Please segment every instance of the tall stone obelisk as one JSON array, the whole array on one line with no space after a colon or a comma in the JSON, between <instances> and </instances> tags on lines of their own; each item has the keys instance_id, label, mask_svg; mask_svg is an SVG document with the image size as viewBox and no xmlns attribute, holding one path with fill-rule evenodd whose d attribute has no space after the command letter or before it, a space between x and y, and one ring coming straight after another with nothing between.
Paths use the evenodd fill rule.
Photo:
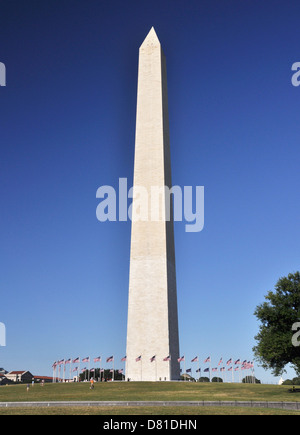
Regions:
<instances>
[{"instance_id":1,"label":"tall stone obelisk","mask_svg":"<svg viewBox=\"0 0 300 435\"><path fill-rule=\"evenodd\" d=\"M126 378L136 381L176 380L180 378L179 364L177 360L179 356L179 347L175 255L172 203L169 220L167 210L169 198L164 192L164 186L171 187L171 171L167 91L167 78L165 57L153 26L140 48L139 55L135 150L133 196L132 209L136 211L137 217L132 216L130 266L128 312ZM152 194L152 186L159 189L162 196L162 201ZM145 202L141 202L141 189L146 189L148 196ZM139 209L144 206L143 214ZM149 212L146 218L144 211Z\"/></svg>"}]
</instances>

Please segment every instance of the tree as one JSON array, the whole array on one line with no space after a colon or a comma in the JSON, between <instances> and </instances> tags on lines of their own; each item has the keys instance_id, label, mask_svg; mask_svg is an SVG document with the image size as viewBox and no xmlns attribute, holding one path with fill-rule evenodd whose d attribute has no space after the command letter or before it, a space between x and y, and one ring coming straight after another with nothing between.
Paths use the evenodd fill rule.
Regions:
<instances>
[{"instance_id":1,"label":"tree","mask_svg":"<svg viewBox=\"0 0 300 435\"><path fill-rule=\"evenodd\" d=\"M223 381L223 379L219 377L213 377L211 381L212 382L218 382L222 383Z\"/></svg>"},{"instance_id":2,"label":"tree","mask_svg":"<svg viewBox=\"0 0 300 435\"><path fill-rule=\"evenodd\" d=\"M203 383L207 382L210 382L210 379L207 377L200 377L198 382L205 382Z\"/></svg>"},{"instance_id":3,"label":"tree","mask_svg":"<svg viewBox=\"0 0 300 435\"><path fill-rule=\"evenodd\" d=\"M290 274L286 277L280 278L275 286L275 292L269 291L265 299L267 301L256 307L254 314L261 323L259 328L259 332L255 337L257 344L253 349L256 360L266 369L271 369L273 374L277 376L281 375L284 371L285 366L290 363L298 375L300 375L300 347L296 346L292 341L293 333L292 328L294 324L300 321L300 271L293 274Z\"/></svg>"},{"instance_id":4,"label":"tree","mask_svg":"<svg viewBox=\"0 0 300 435\"><path fill-rule=\"evenodd\" d=\"M242 379L242 383L261 384L260 383L262 382L259 380L254 376L246 376Z\"/></svg>"}]
</instances>

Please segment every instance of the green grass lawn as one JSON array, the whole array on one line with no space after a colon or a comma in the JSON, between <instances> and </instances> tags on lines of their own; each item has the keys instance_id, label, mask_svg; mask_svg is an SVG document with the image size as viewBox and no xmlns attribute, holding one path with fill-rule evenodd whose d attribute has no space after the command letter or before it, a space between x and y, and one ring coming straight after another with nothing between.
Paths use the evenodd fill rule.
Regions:
<instances>
[{"instance_id":1,"label":"green grass lawn","mask_svg":"<svg viewBox=\"0 0 300 435\"><path fill-rule=\"evenodd\" d=\"M143 401L147 400L156 401L171 401L182 400L186 401L213 400L270 401L300 401L300 393L288 393L289 386L250 384L209 383L171 382L159 382L155 383L147 382L108 382L106 383L96 383L94 390L90 390L90 383L47 384L43 387L38 384L31 386L28 392L26 390L26 384L14 385L0 386L0 401L72 401L85 400L90 401L94 400L99 401Z\"/></svg>"},{"instance_id":2,"label":"green grass lawn","mask_svg":"<svg viewBox=\"0 0 300 435\"><path fill-rule=\"evenodd\" d=\"M28 408L8 408L0 409L0 415L100 415L109 417L116 415L128 415L133 416L137 415L148 416L187 416L210 415L296 415L300 415L299 411L292 411L268 408L234 407L160 407L97 407L72 407Z\"/></svg>"}]
</instances>

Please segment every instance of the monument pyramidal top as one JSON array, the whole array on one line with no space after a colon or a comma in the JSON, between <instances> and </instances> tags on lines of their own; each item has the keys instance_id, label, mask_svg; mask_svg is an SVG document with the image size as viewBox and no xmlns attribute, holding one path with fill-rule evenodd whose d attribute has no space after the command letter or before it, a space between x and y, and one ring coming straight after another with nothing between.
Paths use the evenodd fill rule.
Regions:
<instances>
[{"instance_id":1,"label":"monument pyramidal top","mask_svg":"<svg viewBox=\"0 0 300 435\"><path fill-rule=\"evenodd\" d=\"M159 46L161 45L156 33L154 27L152 27L140 47L140 49L145 47L148 46Z\"/></svg>"}]
</instances>

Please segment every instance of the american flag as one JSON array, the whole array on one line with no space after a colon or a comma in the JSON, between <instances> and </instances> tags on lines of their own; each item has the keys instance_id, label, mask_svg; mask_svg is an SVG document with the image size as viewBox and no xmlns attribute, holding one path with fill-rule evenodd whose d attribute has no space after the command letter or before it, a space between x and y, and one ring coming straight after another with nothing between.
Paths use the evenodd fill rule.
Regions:
<instances>
[{"instance_id":1,"label":"american flag","mask_svg":"<svg viewBox=\"0 0 300 435\"><path fill-rule=\"evenodd\" d=\"M71 363L71 358L67 360L66 359L65 364Z\"/></svg>"},{"instance_id":2,"label":"american flag","mask_svg":"<svg viewBox=\"0 0 300 435\"><path fill-rule=\"evenodd\" d=\"M208 358L204 360L204 363L211 362L210 355Z\"/></svg>"},{"instance_id":3,"label":"american flag","mask_svg":"<svg viewBox=\"0 0 300 435\"><path fill-rule=\"evenodd\" d=\"M119 369L118 372L120 374L124 373L123 372L123 369Z\"/></svg>"},{"instance_id":4,"label":"american flag","mask_svg":"<svg viewBox=\"0 0 300 435\"><path fill-rule=\"evenodd\" d=\"M165 361L170 361L171 360L171 356L169 354L167 357L162 360Z\"/></svg>"},{"instance_id":5,"label":"american flag","mask_svg":"<svg viewBox=\"0 0 300 435\"><path fill-rule=\"evenodd\" d=\"M94 357L94 362L100 362L101 361L101 357L100 356L95 358Z\"/></svg>"},{"instance_id":6,"label":"american flag","mask_svg":"<svg viewBox=\"0 0 300 435\"><path fill-rule=\"evenodd\" d=\"M207 369L204 369L204 372L209 372L209 368L205 368Z\"/></svg>"},{"instance_id":7,"label":"american flag","mask_svg":"<svg viewBox=\"0 0 300 435\"><path fill-rule=\"evenodd\" d=\"M219 371L224 372L225 371L225 367L223 367L219 369L221 370Z\"/></svg>"},{"instance_id":8,"label":"american flag","mask_svg":"<svg viewBox=\"0 0 300 435\"><path fill-rule=\"evenodd\" d=\"M141 361L141 357L142 359L141 354L140 356L136 358L136 362L137 362Z\"/></svg>"},{"instance_id":9,"label":"american flag","mask_svg":"<svg viewBox=\"0 0 300 435\"><path fill-rule=\"evenodd\" d=\"M186 373L188 373L192 371L190 367L189 369L186 370Z\"/></svg>"},{"instance_id":10,"label":"american flag","mask_svg":"<svg viewBox=\"0 0 300 435\"><path fill-rule=\"evenodd\" d=\"M232 358L230 358L227 362L226 364L229 365L232 363Z\"/></svg>"},{"instance_id":11,"label":"american flag","mask_svg":"<svg viewBox=\"0 0 300 435\"><path fill-rule=\"evenodd\" d=\"M201 368L200 368L195 371L197 372L201 372Z\"/></svg>"},{"instance_id":12,"label":"american flag","mask_svg":"<svg viewBox=\"0 0 300 435\"><path fill-rule=\"evenodd\" d=\"M218 368L212 368L212 372L217 372L218 370Z\"/></svg>"},{"instance_id":13,"label":"american flag","mask_svg":"<svg viewBox=\"0 0 300 435\"><path fill-rule=\"evenodd\" d=\"M156 355L155 355L150 358L150 362L151 362L155 361L156 357Z\"/></svg>"},{"instance_id":14,"label":"american flag","mask_svg":"<svg viewBox=\"0 0 300 435\"><path fill-rule=\"evenodd\" d=\"M240 359L236 360L234 364L236 365L241 363Z\"/></svg>"},{"instance_id":15,"label":"american flag","mask_svg":"<svg viewBox=\"0 0 300 435\"><path fill-rule=\"evenodd\" d=\"M72 362L73 363L79 363L80 361L80 357L75 358Z\"/></svg>"},{"instance_id":16,"label":"american flag","mask_svg":"<svg viewBox=\"0 0 300 435\"><path fill-rule=\"evenodd\" d=\"M197 362L198 360L198 356L197 356L190 361L192 362Z\"/></svg>"},{"instance_id":17,"label":"american flag","mask_svg":"<svg viewBox=\"0 0 300 435\"><path fill-rule=\"evenodd\" d=\"M73 372L78 371L78 367L75 367L73 370Z\"/></svg>"},{"instance_id":18,"label":"american flag","mask_svg":"<svg viewBox=\"0 0 300 435\"><path fill-rule=\"evenodd\" d=\"M185 361L185 357L183 356L178 358L178 362L180 362Z\"/></svg>"},{"instance_id":19,"label":"american flag","mask_svg":"<svg viewBox=\"0 0 300 435\"><path fill-rule=\"evenodd\" d=\"M64 359L61 360L57 362L59 363L56 364L61 365L64 363Z\"/></svg>"},{"instance_id":20,"label":"american flag","mask_svg":"<svg viewBox=\"0 0 300 435\"><path fill-rule=\"evenodd\" d=\"M83 358L82 361L83 362L89 362L89 357L85 357L87 358Z\"/></svg>"},{"instance_id":21,"label":"american flag","mask_svg":"<svg viewBox=\"0 0 300 435\"><path fill-rule=\"evenodd\" d=\"M86 367L82 369L81 368L81 372L82 372L86 371Z\"/></svg>"},{"instance_id":22,"label":"american flag","mask_svg":"<svg viewBox=\"0 0 300 435\"><path fill-rule=\"evenodd\" d=\"M239 370L239 367L237 367L234 369L235 371Z\"/></svg>"},{"instance_id":23,"label":"american flag","mask_svg":"<svg viewBox=\"0 0 300 435\"><path fill-rule=\"evenodd\" d=\"M52 368L56 368L57 364L57 362L54 362L52 366Z\"/></svg>"},{"instance_id":24,"label":"american flag","mask_svg":"<svg viewBox=\"0 0 300 435\"><path fill-rule=\"evenodd\" d=\"M112 362L114 360L113 356L111 356L107 358L106 360L107 364L108 362Z\"/></svg>"},{"instance_id":25,"label":"american flag","mask_svg":"<svg viewBox=\"0 0 300 435\"><path fill-rule=\"evenodd\" d=\"M127 357L128 356L124 356L121 360L122 361L126 361Z\"/></svg>"},{"instance_id":26,"label":"american flag","mask_svg":"<svg viewBox=\"0 0 300 435\"><path fill-rule=\"evenodd\" d=\"M219 365L223 363L223 362L222 358L221 358L218 364Z\"/></svg>"},{"instance_id":27,"label":"american flag","mask_svg":"<svg viewBox=\"0 0 300 435\"><path fill-rule=\"evenodd\" d=\"M232 367L231 366L228 370L228 371L232 371Z\"/></svg>"}]
</instances>

